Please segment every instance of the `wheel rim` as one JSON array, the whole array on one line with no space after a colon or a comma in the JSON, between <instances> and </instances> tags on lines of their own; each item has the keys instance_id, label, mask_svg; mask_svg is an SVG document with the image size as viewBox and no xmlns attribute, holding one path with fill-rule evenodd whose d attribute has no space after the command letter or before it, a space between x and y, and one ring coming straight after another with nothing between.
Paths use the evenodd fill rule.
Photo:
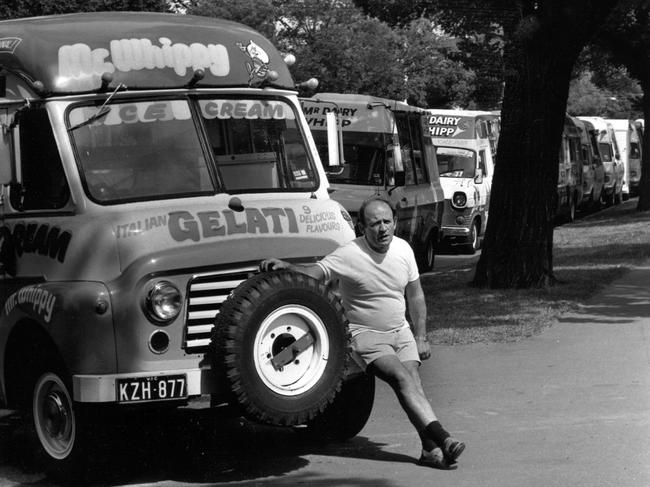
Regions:
<instances>
[{"instance_id":1,"label":"wheel rim","mask_svg":"<svg viewBox=\"0 0 650 487\"><path fill-rule=\"evenodd\" d=\"M56 375L52 373L46 373L36 383L33 400L33 415L35 428L41 444L46 452L55 459L65 459L73 449L76 433L75 417L72 408L72 401L68 391L62 380Z\"/></svg>"},{"instance_id":2,"label":"wheel rim","mask_svg":"<svg viewBox=\"0 0 650 487\"><path fill-rule=\"evenodd\" d=\"M320 381L328 361L329 351L329 342L326 328L319 316L307 307L296 305L288 305L277 309L263 320L255 337L253 354L256 370L260 378L267 387L273 391L284 396L293 396L301 394L309 390ZM302 337L307 333L311 333L315 342L295 357L293 361L276 370L271 361L273 357L289 345Z\"/></svg>"},{"instance_id":3,"label":"wheel rim","mask_svg":"<svg viewBox=\"0 0 650 487\"><path fill-rule=\"evenodd\" d=\"M471 229L472 227L471 242L472 248L473 250L477 250L478 246L478 235L477 224L473 223Z\"/></svg>"}]
</instances>

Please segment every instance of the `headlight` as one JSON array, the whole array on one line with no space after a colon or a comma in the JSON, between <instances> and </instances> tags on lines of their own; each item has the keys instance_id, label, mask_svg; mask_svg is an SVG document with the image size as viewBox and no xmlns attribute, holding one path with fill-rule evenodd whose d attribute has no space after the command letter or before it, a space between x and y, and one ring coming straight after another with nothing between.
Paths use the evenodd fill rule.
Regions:
<instances>
[{"instance_id":1,"label":"headlight","mask_svg":"<svg viewBox=\"0 0 650 487\"><path fill-rule=\"evenodd\" d=\"M465 193L463 192L456 192L453 196L452 201L452 205L459 208L463 208L466 206L467 202L467 197Z\"/></svg>"},{"instance_id":2,"label":"headlight","mask_svg":"<svg viewBox=\"0 0 650 487\"><path fill-rule=\"evenodd\" d=\"M158 324L167 324L177 317L182 307L182 301L181 294L177 287L168 281L159 281L149 291L146 297L145 309L149 317Z\"/></svg>"}]
</instances>

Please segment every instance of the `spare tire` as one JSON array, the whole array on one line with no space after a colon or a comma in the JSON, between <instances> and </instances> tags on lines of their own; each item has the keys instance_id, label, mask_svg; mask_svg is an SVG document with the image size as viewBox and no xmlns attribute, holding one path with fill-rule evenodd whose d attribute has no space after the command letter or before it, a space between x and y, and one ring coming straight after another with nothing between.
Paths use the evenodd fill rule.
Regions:
<instances>
[{"instance_id":1,"label":"spare tire","mask_svg":"<svg viewBox=\"0 0 650 487\"><path fill-rule=\"evenodd\" d=\"M240 406L245 416L267 424L292 426L308 422L325 409L334 399L341 387L349 355L349 333L340 300L320 282L306 275L284 270L255 275L236 288L222 306L216 318L212 336L212 359L214 368L230 386L232 404Z\"/></svg>"}]
</instances>

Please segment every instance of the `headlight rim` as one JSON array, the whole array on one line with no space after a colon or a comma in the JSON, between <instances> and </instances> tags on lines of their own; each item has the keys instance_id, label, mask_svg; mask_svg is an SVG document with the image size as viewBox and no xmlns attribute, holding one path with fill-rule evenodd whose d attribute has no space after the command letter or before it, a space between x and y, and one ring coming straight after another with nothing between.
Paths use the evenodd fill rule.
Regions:
<instances>
[{"instance_id":1,"label":"headlight rim","mask_svg":"<svg viewBox=\"0 0 650 487\"><path fill-rule=\"evenodd\" d=\"M148 319L158 326L165 326L171 324L181 313L183 306L183 298L180 289L173 282L166 280L159 280L150 284L144 298L143 308ZM177 304L174 309L173 313L166 315L156 310L163 306L156 303L157 294L161 293L166 286L172 289L170 291L176 295Z\"/></svg>"},{"instance_id":2,"label":"headlight rim","mask_svg":"<svg viewBox=\"0 0 650 487\"><path fill-rule=\"evenodd\" d=\"M468 199L466 193L461 191L456 191L452 196L451 201L450 199L451 205L455 208L460 209L464 209L467 207L467 203ZM463 199L462 203L457 203L456 198L458 197L457 196L462 198Z\"/></svg>"}]
</instances>

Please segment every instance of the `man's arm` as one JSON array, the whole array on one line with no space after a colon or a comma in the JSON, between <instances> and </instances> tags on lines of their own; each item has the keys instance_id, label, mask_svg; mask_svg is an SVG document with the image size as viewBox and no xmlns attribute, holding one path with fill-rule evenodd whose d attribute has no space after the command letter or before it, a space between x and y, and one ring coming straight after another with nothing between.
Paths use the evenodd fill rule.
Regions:
<instances>
[{"instance_id":1,"label":"man's arm","mask_svg":"<svg viewBox=\"0 0 650 487\"><path fill-rule=\"evenodd\" d=\"M323 269L318 264L300 264L296 265L276 258L269 258L260 262L259 266L261 271L281 270L284 269L302 273L307 275L317 280L322 281L325 276Z\"/></svg>"},{"instance_id":2,"label":"man's arm","mask_svg":"<svg viewBox=\"0 0 650 487\"><path fill-rule=\"evenodd\" d=\"M406 287L406 297L408 302L409 316L410 314L419 355L422 360L427 360L430 356L430 348L427 337L426 326L426 318L427 314L426 303L424 295L419 278L414 281L409 282Z\"/></svg>"}]
</instances>

